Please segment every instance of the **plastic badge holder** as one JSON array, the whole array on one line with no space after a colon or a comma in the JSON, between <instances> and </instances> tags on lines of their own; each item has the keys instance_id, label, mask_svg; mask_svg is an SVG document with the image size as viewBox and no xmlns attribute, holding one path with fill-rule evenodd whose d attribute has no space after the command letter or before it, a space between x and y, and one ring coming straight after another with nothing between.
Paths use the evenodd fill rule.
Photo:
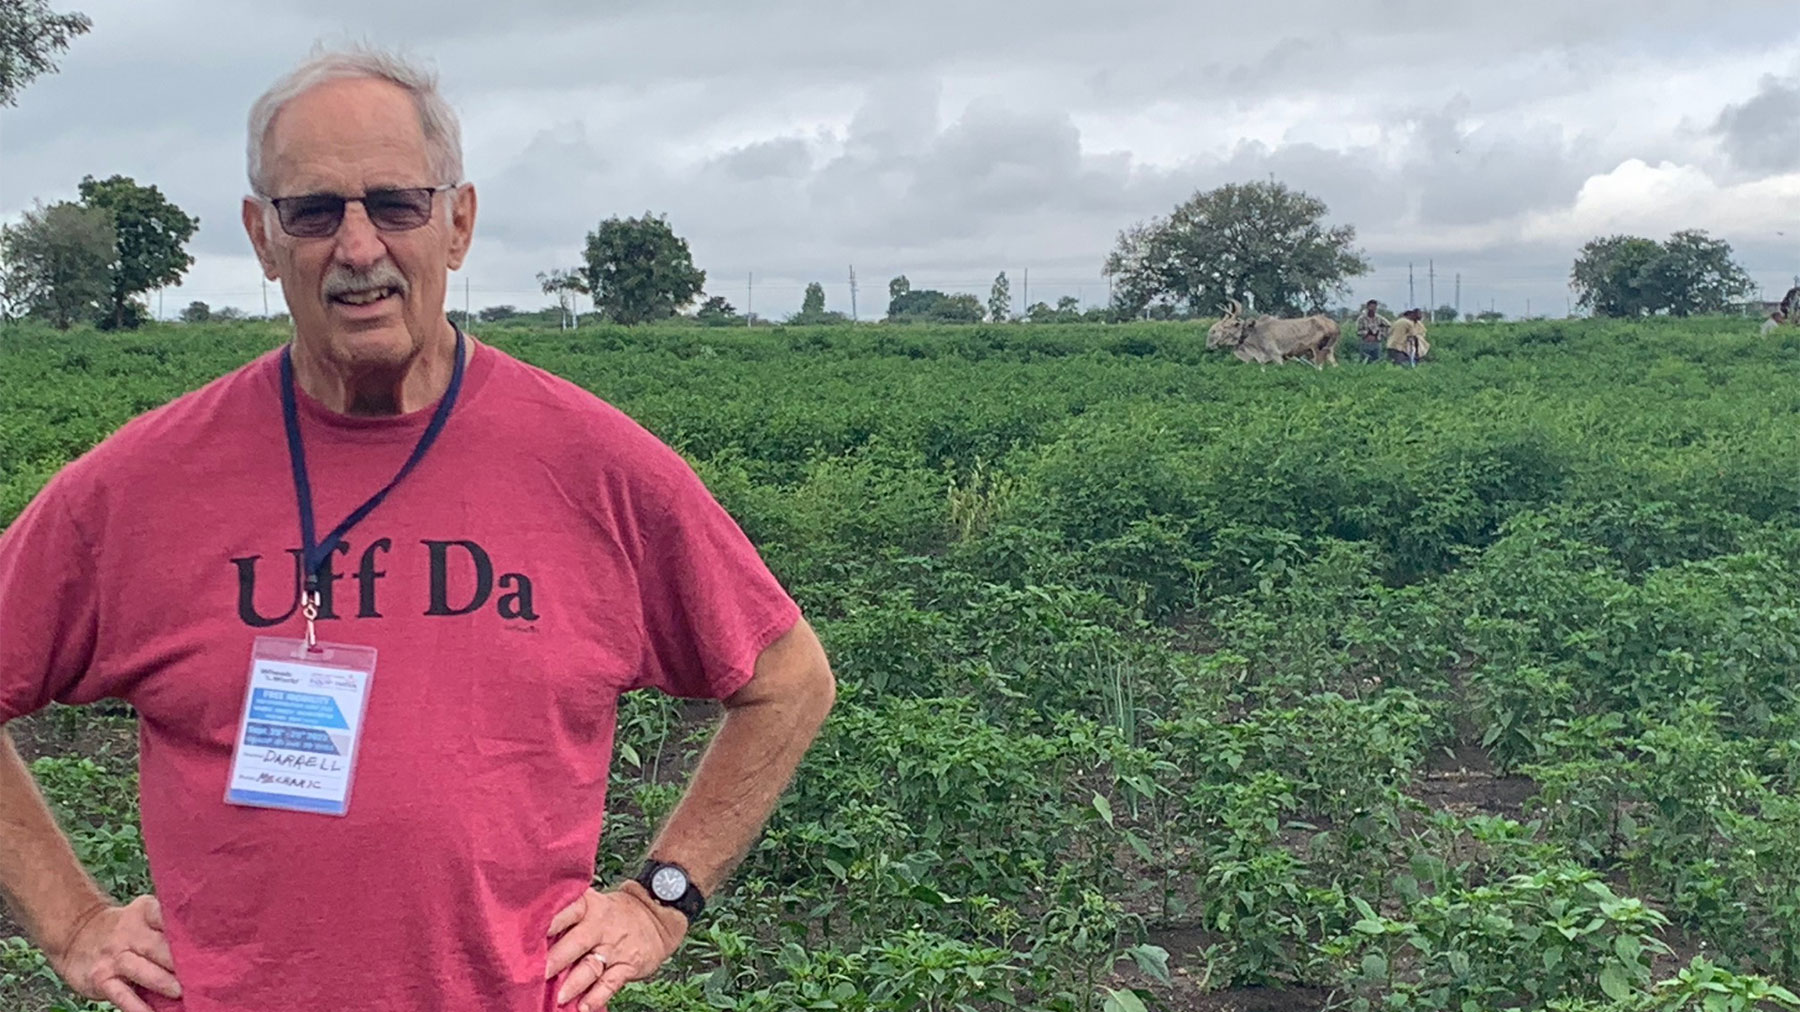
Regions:
<instances>
[{"instance_id":1,"label":"plastic badge holder","mask_svg":"<svg viewBox=\"0 0 1800 1012\"><path fill-rule=\"evenodd\" d=\"M303 640L258 636L254 644L244 704L239 722L225 799L229 804L341 816L347 814L369 689L374 673L377 651L371 647L319 643L309 648Z\"/></svg>"}]
</instances>

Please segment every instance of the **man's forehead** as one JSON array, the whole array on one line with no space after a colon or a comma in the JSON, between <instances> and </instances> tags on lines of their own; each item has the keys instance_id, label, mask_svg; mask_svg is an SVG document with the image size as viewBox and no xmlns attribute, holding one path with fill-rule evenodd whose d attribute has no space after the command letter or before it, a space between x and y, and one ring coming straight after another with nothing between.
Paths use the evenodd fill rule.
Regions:
<instances>
[{"instance_id":1,"label":"man's forehead","mask_svg":"<svg viewBox=\"0 0 1800 1012\"><path fill-rule=\"evenodd\" d=\"M360 184L368 187L432 185L427 148L415 106L405 91L388 82L366 79L329 81L307 90L285 104L272 122L264 143L270 181L282 190L334 188Z\"/></svg>"}]
</instances>

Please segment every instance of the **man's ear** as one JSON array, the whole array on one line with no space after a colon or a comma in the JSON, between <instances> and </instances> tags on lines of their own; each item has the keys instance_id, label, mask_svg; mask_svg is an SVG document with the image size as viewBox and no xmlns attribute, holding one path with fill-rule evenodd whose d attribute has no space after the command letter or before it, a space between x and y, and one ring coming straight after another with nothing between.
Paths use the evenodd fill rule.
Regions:
<instances>
[{"instance_id":1,"label":"man's ear","mask_svg":"<svg viewBox=\"0 0 1800 1012\"><path fill-rule=\"evenodd\" d=\"M459 270L471 245L477 210L477 199L474 184L465 183L452 192L451 217L452 236L447 261L448 269Z\"/></svg>"},{"instance_id":2,"label":"man's ear","mask_svg":"<svg viewBox=\"0 0 1800 1012\"><path fill-rule=\"evenodd\" d=\"M279 280L279 272L273 257L267 230L267 216L264 206L254 198L245 197L242 207L242 217L244 226L265 276L269 280Z\"/></svg>"}]
</instances>

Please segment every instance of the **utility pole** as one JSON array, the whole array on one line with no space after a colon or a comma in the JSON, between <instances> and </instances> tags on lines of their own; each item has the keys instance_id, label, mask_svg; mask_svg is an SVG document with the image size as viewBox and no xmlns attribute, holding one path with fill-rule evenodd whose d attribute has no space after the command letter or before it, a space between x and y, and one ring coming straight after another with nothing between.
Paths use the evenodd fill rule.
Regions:
<instances>
[{"instance_id":1,"label":"utility pole","mask_svg":"<svg viewBox=\"0 0 1800 1012\"><path fill-rule=\"evenodd\" d=\"M269 315L267 291L267 277L262 278L262 293L263 315L266 319Z\"/></svg>"},{"instance_id":2,"label":"utility pole","mask_svg":"<svg viewBox=\"0 0 1800 1012\"><path fill-rule=\"evenodd\" d=\"M853 322L859 322L857 310L857 284L854 266L850 264L849 271L849 284L852 307L852 316Z\"/></svg>"},{"instance_id":3,"label":"utility pole","mask_svg":"<svg viewBox=\"0 0 1800 1012\"><path fill-rule=\"evenodd\" d=\"M1461 316L1460 305L1460 271L1455 274L1455 306L1459 320Z\"/></svg>"},{"instance_id":4,"label":"utility pole","mask_svg":"<svg viewBox=\"0 0 1800 1012\"><path fill-rule=\"evenodd\" d=\"M747 327L752 326L753 312L753 294L754 290L753 277L753 272L747 273L747 300L745 317Z\"/></svg>"},{"instance_id":5,"label":"utility pole","mask_svg":"<svg viewBox=\"0 0 1800 1012\"><path fill-rule=\"evenodd\" d=\"M1407 307L1409 309L1413 308L1416 304L1416 299L1413 264L1409 262L1408 269L1408 275L1409 295Z\"/></svg>"},{"instance_id":6,"label":"utility pole","mask_svg":"<svg viewBox=\"0 0 1800 1012\"><path fill-rule=\"evenodd\" d=\"M1527 296L1526 303L1526 307L1525 318L1529 320L1531 317L1531 299Z\"/></svg>"},{"instance_id":7,"label":"utility pole","mask_svg":"<svg viewBox=\"0 0 1800 1012\"><path fill-rule=\"evenodd\" d=\"M1029 269L1027 266L1023 271L1022 297L1021 304L1024 311L1024 315L1029 315L1030 304L1029 301Z\"/></svg>"},{"instance_id":8,"label":"utility pole","mask_svg":"<svg viewBox=\"0 0 1800 1012\"><path fill-rule=\"evenodd\" d=\"M1431 314L1435 315L1437 305L1435 297L1435 271L1434 260L1428 260L1428 301L1432 307Z\"/></svg>"},{"instance_id":9,"label":"utility pole","mask_svg":"<svg viewBox=\"0 0 1800 1012\"><path fill-rule=\"evenodd\" d=\"M463 325L468 327L471 312L470 289L470 281L469 277L465 275L465 317Z\"/></svg>"}]
</instances>

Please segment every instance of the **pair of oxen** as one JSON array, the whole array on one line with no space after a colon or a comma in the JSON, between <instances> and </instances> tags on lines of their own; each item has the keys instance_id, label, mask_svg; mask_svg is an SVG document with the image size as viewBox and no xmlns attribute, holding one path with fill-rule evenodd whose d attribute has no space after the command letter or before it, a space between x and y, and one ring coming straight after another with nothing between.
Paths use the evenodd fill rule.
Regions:
<instances>
[{"instance_id":1,"label":"pair of oxen","mask_svg":"<svg viewBox=\"0 0 1800 1012\"><path fill-rule=\"evenodd\" d=\"M1207 349L1231 348L1235 356L1242 361L1266 364L1304 359L1321 368L1326 364L1336 366L1335 348L1341 336L1339 324L1328 316L1316 315L1295 319L1284 319L1266 315L1244 317L1240 301L1233 299L1227 302L1226 315L1208 330Z\"/></svg>"}]
</instances>

